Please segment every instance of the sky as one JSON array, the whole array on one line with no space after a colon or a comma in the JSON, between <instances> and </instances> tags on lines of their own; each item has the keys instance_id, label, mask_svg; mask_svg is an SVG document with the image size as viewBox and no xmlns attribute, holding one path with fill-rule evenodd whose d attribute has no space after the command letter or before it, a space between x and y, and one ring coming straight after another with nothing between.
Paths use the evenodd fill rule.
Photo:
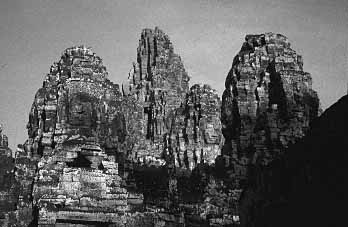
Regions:
<instances>
[{"instance_id":1,"label":"sky","mask_svg":"<svg viewBox=\"0 0 348 227\"><path fill-rule=\"evenodd\" d=\"M191 83L208 83L222 95L224 82L234 57L240 49L246 34L257 34L267 32L280 33L288 37L294 50L304 58L304 71L311 73L313 80L313 88L318 92L323 110L347 93L348 77L348 0L257 0L253 1L245 0L107 0L0 0L0 121L4 126L4 131L9 138L10 147L14 149L16 145L25 141L27 137L26 126L30 109L36 92L42 85L42 81L54 61L58 61L63 50L71 46L83 44L92 47L93 51L102 58L109 73L109 79L116 83L125 82L132 64L136 59L136 50L142 29L158 27L168 34L174 46L174 51L181 56L186 70L191 78Z\"/></svg>"}]
</instances>

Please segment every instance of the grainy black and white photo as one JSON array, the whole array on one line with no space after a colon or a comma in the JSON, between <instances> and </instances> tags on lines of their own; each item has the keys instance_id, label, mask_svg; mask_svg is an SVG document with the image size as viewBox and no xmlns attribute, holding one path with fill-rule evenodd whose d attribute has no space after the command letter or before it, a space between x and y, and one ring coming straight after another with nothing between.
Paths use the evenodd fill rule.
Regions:
<instances>
[{"instance_id":1,"label":"grainy black and white photo","mask_svg":"<svg viewBox=\"0 0 348 227\"><path fill-rule=\"evenodd\" d=\"M303 227L347 227L348 170L348 0L0 0L0 227Z\"/></svg>"}]
</instances>

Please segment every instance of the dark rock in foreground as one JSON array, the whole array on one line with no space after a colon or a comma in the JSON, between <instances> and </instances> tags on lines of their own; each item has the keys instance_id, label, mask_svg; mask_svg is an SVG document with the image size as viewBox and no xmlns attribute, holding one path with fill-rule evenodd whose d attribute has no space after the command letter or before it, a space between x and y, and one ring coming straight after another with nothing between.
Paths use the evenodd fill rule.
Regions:
<instances>
[{"instance_id":1,"label":"dark rock in foreground","mask_svg":"<svg viewBox=\"0 0 348 227\"><path fill-rule=\"evenodd\" d=\"M347 185L346 174L348 169L347 165L348 155L346 151L348 146L347 120L348 112L348 96L344 96L337 102L326 110L318 119L314 121L306 136L294 145L290 146L285 152L284 156L274 161L266 168L262 168L255 170L247 188L241 199L241 214L242 226L340 226L345 222L344 209L342 209L346 203Z\"/></svg>"}]
</instances>

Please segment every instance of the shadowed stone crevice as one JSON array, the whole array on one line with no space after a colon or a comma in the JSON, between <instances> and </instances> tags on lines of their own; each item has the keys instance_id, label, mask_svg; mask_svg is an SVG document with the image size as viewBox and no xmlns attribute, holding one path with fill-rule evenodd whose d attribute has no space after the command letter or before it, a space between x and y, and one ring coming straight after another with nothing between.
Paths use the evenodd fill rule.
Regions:
<instances>
[{"instance_id":1,"label":"shadowed stone crevice","mask_svg":"<svg viewBox=\"0 0 348 227\"><path fill-rule=\"evenodd\" d=\"M90 168L92 163L92 162L85 157L85 156L80 153L77 154L77 158L75 158L72 162L68 162L67 165L68 167L75 168ZM98 167L99 169L99 166Z\"/></svg>"},{"instance_id":2,"label":"shadowed stone crevice","mask_svg":"<svg viewBox=\"0 0 348 227\"><path fill-rule=\"evenodd\" d=\"M285 118L289 117L288 114L286 96L283 86L282 80L279 72L276 71L275 66L275 61L271 61L266 70L270 75L270 82L268 87L269 89L268 94L269 92L269 105L271 109L272 105L276 105L279 110L279 117L281 118Z\"/></svg>"}]
</instances>

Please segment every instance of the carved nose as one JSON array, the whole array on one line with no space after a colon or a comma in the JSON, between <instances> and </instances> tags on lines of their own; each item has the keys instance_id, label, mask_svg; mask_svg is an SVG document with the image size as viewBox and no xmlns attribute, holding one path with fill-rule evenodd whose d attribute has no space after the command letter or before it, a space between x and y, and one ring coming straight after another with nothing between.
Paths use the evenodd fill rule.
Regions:
<instances>
[{"instance_id":1,"label":"carved nose","mask_svg":"<svg viewBox=\"0 0 348 227\"><path fill-rule=\"evenodd\" d=\"M78 106L76 106L76 112L79 113L83 113L84 112L82 106L80 105Z\"/></svg>"}]
</instances>

